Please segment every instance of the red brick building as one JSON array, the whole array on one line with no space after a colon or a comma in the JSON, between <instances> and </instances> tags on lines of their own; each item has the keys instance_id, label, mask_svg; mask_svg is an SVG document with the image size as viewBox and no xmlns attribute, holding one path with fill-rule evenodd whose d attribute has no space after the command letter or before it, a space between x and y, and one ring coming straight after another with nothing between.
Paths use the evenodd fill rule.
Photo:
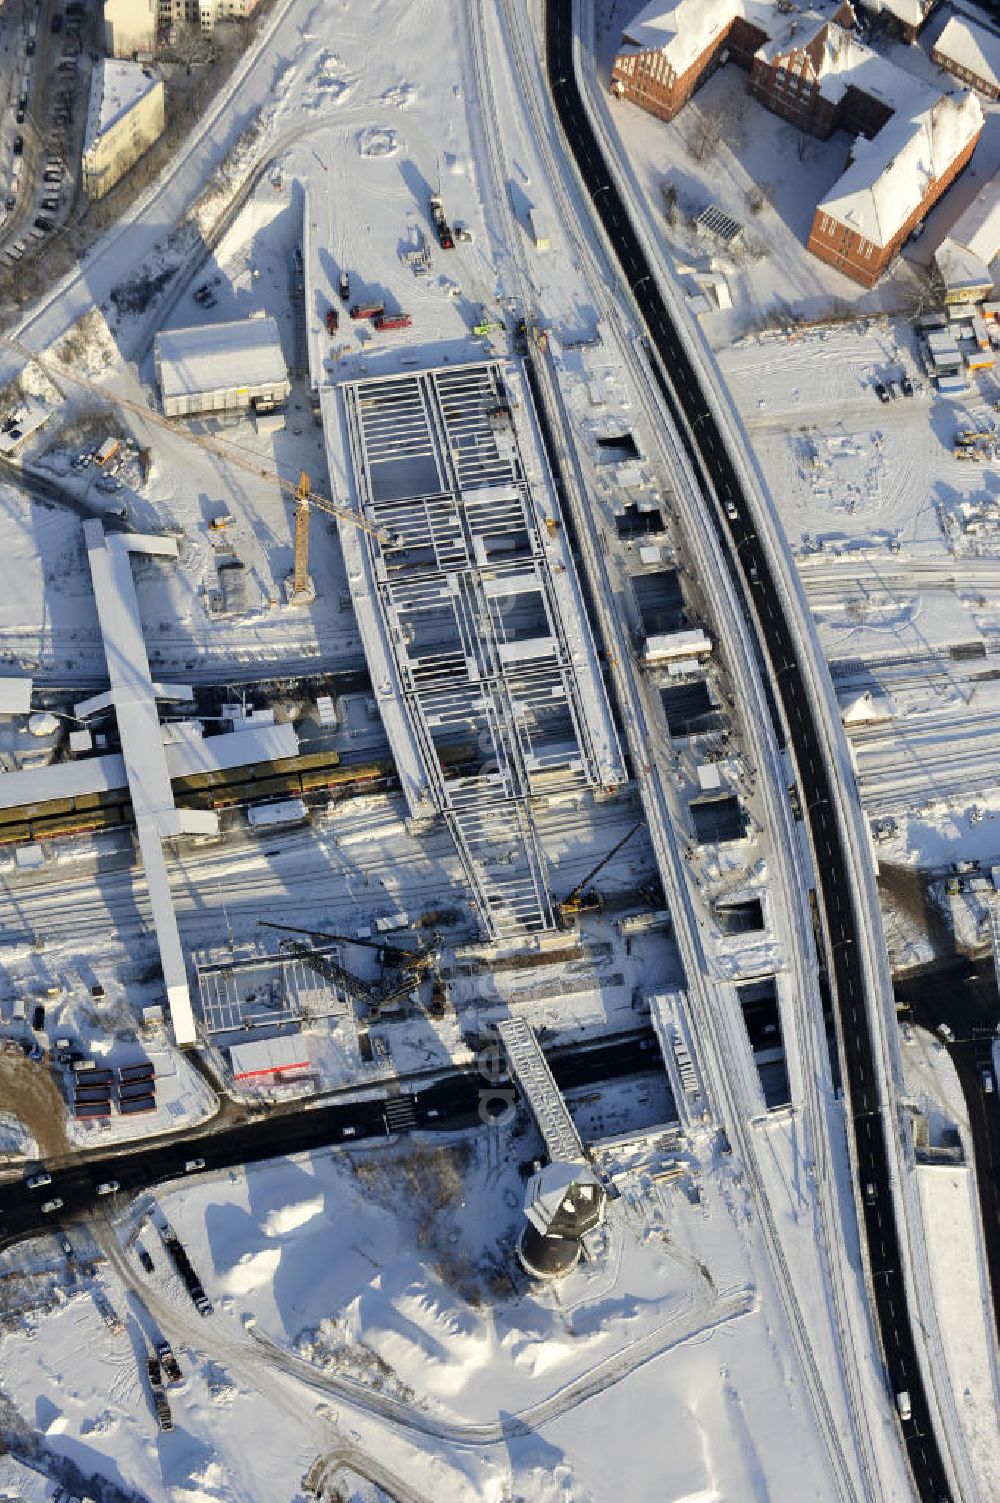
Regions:
<instances>
[{"instance_id":1,"label":"red brick building","mask_svg":"<svg viewBox=\"0 0 1000 1503\"><path fill-rule=\"evenodd\" d=\"M680 0L674 5L649 4L626 29L612 67L611 90L616 96L626 98L663 120L671 120L720 61L733 59L749 70L754 53L767 39L767 32L744 15L741 0Z\"/></svg>"},{"instance_id":2,"label":"red brick building","mask_svg":"<svg viewBox=\"0 0 1000 1503\"><path fill-rule=\"evenodd\" d=\"M817 209L806 248L866 288L874 285L917 225L965 167L971 158L983 126L983 113L974 94L940 97L930 108L913 117L893 119L872 141L857 140L846 170Z\"/></svg>"},{"instance_id":3,"label":"red brick building","mask_svg":"<svg viewBox=\"0 0 1000 1503\"><path fill-rule=\"evenodd\" d=\"M807 244L812 252L865 286L873 286L913 229L968 162L983 127L982 112L974 96L942 96L861 43L853 32L855 13L847 0L829 17L783 9L760 0L675 0L674 4L650 3L626 28L611 74L611 91L664 120L671 120L715 66L732 59L749 70L748 90L767 108L802 130L825 140L840 128L857 137L845 173L818 208Z\"/></svg>"}]
</instances>

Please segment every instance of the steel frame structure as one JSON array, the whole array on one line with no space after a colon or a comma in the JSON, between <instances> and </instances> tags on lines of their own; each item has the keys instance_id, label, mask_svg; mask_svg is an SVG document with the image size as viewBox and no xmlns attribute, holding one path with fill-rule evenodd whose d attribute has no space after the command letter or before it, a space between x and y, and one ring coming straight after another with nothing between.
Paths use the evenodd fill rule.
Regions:
<instances>
[{"instance_id":1,"label":"steel frame structure","mask_svg":"<svg viewBox=\"0 0 1000 1503\"><path fill-rule=\"evenodd\" d=\"M610 722L609 706L589 703L593 693L605 694L598 673L581 679L576 664L597 659L578 593L567 611L566 563L551 560L551 533L526 473L502 364L489 362L355 381L341 386L353 474L364 514L391 543L365 533L373 591L433 810L447 821L487 933L497 939L554 928L544 857L529 805L557 776L560 785L606 786L608 764L593 743L589 725ZM472 737L479 748L480 765L474 774L445 780L436 747Z\"/></svg>"}]
</instances>

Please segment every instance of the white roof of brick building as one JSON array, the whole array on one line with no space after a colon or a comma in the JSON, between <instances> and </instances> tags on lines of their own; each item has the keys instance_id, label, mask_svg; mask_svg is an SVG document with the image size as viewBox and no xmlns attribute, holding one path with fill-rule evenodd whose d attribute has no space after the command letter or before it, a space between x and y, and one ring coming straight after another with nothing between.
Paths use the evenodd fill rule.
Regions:
<instances>
[{"instance_id":1,"label":"white roof of brick building","mask_svg":"<svg viewBox=\"0 0 1000 1503\"><path fill-rule=\"evenodd\" d=\"M853 162L817 207L877 246L887 245L921 204L932 183L941 177L982 128L983 114L977 96L967 91L957 96L944 96L915 116L891 119L871 141L859 137L853 146Z\"/></svg>"},{"instance_id":2,"label":"white roof of brick building","mask_svg":"<svg viewBox=\"0 0 1000 1503\"><path fill-rule=\"evenodd\" d=\"M1000 88L1000 38L966 20L953 16L947 23L932 50L934 56L950 62L979 78Z\"/></svg>"},{"instance_id":3,"label":"white roof of brick building","mask_svg":"<svg viewBox=\"0 0 1000 1503\"><path fill-rule=\"evenodd\" d=\"M758 55L770 63L792 52L808 51L810 58L814 58L813 71L823 98L836 104L852 86L896 110L906 109L910 113L932 102L941 92L927 87L888 59L882 57L843 27L813 13L791 17L778 17L785 23L759 51ZM804 28L803 21L812 22Z\"/></svg>"},{"instance_id":4,"label":"white roof of brick building","mask_svg":"<svg viewBox=\"0 0 1000 1503\"><path fill-rule=\"evenodd\" d=\"M992 288L993 280L988 267L982 259L951 238L947 238L937 247L934 260L947 293L969 292Z\"/></svg>"},{"instance_id":5,"label":"white roof of brick building","mask_svg":"<svg viewBox=\"0 0 1000 1503\"><path fill-rule=\"evenodd\" d=\"M675 0L675 4L664 4L662 0L654 0L623 28L621 51L627 51L629 41L642 51L662 51L677 74L684 73L724 30L736 16L744 14L743 0Z\"/></svg>"},{"instance_id":6,"label":"white roof of brick building","mask_svg":"<svg viewBox=\"0 0 1000 1503\"><path fill-rule=\"evenodd\" d=\"M83 152L87 152L97 138L106 133L114 123L129 112L143 96L157 87L161 81L149 68L133 62L104 58L95 67L92 77Z\"/></svg>"},{"instance_id":7,"label":"white roof of brick building","mask_svg":"<svg viewBox=\"0 0 1000 1503\"><path fill-rule=\"evenodd\" d=\"M984 262L989 263L1000 253L1000 174L996 174L978 193L953 226L949 237Z\"/></svg>"},{"instance_id":8,"label":"white roof of brick building","mask_svg":"<svg viewBox=\"0 0 1000 1503\"><path fill-rule=\"evenodd\" d=\"M880 4L872 3L872 0L868 0L868 9L887 12L906 24L915 27L919 27L936 0L881 0Z\"/></svg>"},{"instance_id":9,"label":"white roof of brick building","mask_svg":"<svg viewBox=\"0 0 1000 1503\"><path fill-rule=\"evenodd\" d=\"M264 317L239 320L158 332L155 342L159 364L161 391L164 398L221 390L226 388L277 385L287 381L287 373L275 317Z\"/></svg>"}]
</instances>

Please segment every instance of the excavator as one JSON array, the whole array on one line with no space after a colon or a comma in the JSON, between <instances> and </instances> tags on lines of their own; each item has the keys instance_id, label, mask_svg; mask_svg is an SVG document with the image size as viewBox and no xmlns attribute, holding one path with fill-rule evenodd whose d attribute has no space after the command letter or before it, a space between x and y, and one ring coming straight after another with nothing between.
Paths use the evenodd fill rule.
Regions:
<instances>
[{"instance_id":1,"label":"excavator","mask_svg":"<svg viewBox=\"0 0 1000 1503\"><path fill-rule=\"evenodd\" d=\"M555 906L560 925L567 928L581 913L599 911L603 904L602 896L595 890L591 890L591 884L595 878L643 826L644 820L639 820L601 859L583 878L566 897Z\"/></svg>"},{"instance_id":2,"label":"excavator","mask_svg":"<svg viewBox=\"0 0 1000 1503\"><path fill-rule=\"evenodd\" d=\"M363 1004L373 1019L411 993L434 961L432 953L423 947L411 951L388 943L354 938L330 932L258 920L260 926L292 935L302 935L312 941L355 945L378 952L383 971L382 978L376 982L363 980L326 953L294 940L282 940L281 947L286 953L293 955L353 1001Z\"/></svg>"}]
</instances>

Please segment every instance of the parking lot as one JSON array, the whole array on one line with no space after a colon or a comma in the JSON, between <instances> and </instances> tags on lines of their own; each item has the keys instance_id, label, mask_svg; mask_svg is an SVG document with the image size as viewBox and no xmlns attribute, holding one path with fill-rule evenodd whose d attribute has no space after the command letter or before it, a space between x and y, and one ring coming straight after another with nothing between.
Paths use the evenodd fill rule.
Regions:
<instances>
[{"instance_id":1,"label":"parking lot","mask_svg":"<svg viewBox=\"0 0 1000 1503\"><path fill-rule=\"evenodd\" d=\"M82 0L16 0L0 13L0 41L9 85L0 126L0 194L3 198L0 225L0 261L14 267L63 225L74 203L79 177L79 163L90 82L94 16L85 12Z\"/></svg>"}]
</instances>

